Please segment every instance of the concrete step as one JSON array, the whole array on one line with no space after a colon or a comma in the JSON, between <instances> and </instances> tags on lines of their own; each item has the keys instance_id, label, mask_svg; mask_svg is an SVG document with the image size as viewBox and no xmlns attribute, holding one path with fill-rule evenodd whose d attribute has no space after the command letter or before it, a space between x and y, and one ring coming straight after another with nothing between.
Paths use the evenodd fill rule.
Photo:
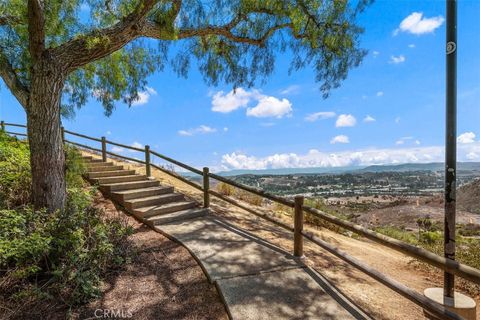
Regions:
<instances>
[{"instance_id":1,"label":"concrete step","mask_svg":"<svg viewBox=\"0 0 480 320\"><path fill-rule=\"evenodd\" d=\"M160 225L169 223L181 220L186 220L195 218L203 216L208 213L208 209L202 208L193 208L191 209L183 210L170 213L153 216L145 219L145 223L153 225Z\"/></svg>"},{"instance_id":2,"label":"concrete step","mask_svg":"<svg viewBox=\"0 0 480 320\"><path fill-rule=\"evenodd\" d=\"M143 180L147 181L149 179L144 175L126 175L128 176L110 177L91 179L96 183L97 183L101 185L106 184L118 183L125 182L141 181Z\"/></svg>"},{"instance_id":3,"label":"concrete step","mask_svg":"<svg viewBox=\"0 0 480 320\"><path fill-rule=\"evenodd\" d=\"M119 191L123 191L130 190L146 188L159 186L159 181L155 180L146 180L142 181L126 182L104 184L100 186L101 190L110 193Z\"/></svg>"},{"instance_id":4,"label":"concrete step","mask_svg":"<svg viewBox=\"0 0 480 320\"><path fill-rule=\"evenodd\" d=\"M103 166L98 166L88 167L87 165L87 170L90 172L95 172L112 171L123 170L124 168L123 166L107 165Z\"/></svg>"},{"instance_id":5,"label":"concrete step","mask_svg":"<svg viewBox=\"0 0 480 320\"><path fill-rule=\"evenodd\" d=\"M111 162L103 162L99 161L101 162L86 162L87 168L98 167L113 166L113 163Z\"/></svg>"},{"instance_id":6,"label":"concrete step","mask_svg":"<svg viewBox=\"0 0 480 320\"><path fill-rule=\"evenodd\" d=\"M93 179L93 178L112 177L120 176L133 175L135 174L135 170L117 170L113 171L109 171L89 172L88 174L88 178Z\"/></svg>"},{"instance_id":7,"label":"concrete step","mask_svg":"<svg viewBox=\"0 0 480 320\"><path fill-rule=\"evenodd\" d=\"M92 160L94 158L91 156L82 156L81 158L86 161Z\"/></svg>"},{"instance_id":8,"label":"concrete step","mask_svg":"<svg viewBox=\"0 0 480 320\"><path fill-rule=\"evenodd\" d=\"M179 202L173 202L165 204L158 206L148 206L135 209L133 213L139 217L144 218L152 217L152 216L164 214L190 209L196 207L197 203L190 201L183 201Z\"/></svg>"},{"instance_id":9,"label":"concrete step","mask_svg":"<svg viewBox=\"0 0 480 320\"><path fill-rule=\"evenodd\" d=\"M184 195L177 193L167 193L169 194L164 194L147 197L127 200L124 205L127 209L132 210L143 207L152 206L154 205L157 206L173 202L178 202L184 200Z\"/></svg>"},{"instance_id":10,"label":"concrete step","mask_svg":"<svg viewBox=\"0 0 480 320\"><path fill-rule=\"evenodd\" d=\"M89 160L87 160L87 163L91 164L94 163L92 164L99 163L103 163L103 160L100 158L93 158Z\"/></svg>"},{"instance_id":11,"label":"concrete step","mask_svg":"<svg viewBox=\"0 0 480 320\"><path fill-rule=\"evenodd\" d=\"M152 187L142 188L120 191L112 193L112 196L116 198L116 200L122 202L128 200L146 197L158 195L162 194L173 193L174 188L169 186L156 186Z\"/></svg>"}]
</instances>

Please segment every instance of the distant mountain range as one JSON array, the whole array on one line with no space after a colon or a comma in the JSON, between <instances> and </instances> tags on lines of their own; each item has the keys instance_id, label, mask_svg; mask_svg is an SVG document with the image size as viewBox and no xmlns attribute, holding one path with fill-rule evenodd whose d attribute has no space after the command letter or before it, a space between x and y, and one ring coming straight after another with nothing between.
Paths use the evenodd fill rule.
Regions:
<instances>
[{"instance_id":1,"label":"distant mountain range","mask_svg":"<svg viewBox=\"0 0 480 320\"><path fill-rule=\"evenodd\" d=\"M218 174L224 176L235 176L248 174L259 175L277 175L300 174L330 174L353 173L378 172L397 172L420 171L444 171L444 163L435 162L437 163L410 163L394 165L375 165L360 167L362 166L346 167L332 167L294 168L271 169L259 170L236 170L219 172ZM480 171L480 162L459 162L457 165L457 170L466 171Z\"/></svg>"}]
</instances>

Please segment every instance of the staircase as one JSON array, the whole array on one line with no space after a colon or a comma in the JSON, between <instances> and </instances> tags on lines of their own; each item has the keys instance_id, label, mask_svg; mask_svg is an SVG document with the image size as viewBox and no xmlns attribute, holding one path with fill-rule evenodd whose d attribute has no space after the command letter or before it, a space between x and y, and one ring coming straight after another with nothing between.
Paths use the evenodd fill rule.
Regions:
<instances>
[{"instance_id":1,"label":"staircase","mask_svg":"<svg viewBox=\"0 0 480 320\"><path fill-rule=\"evenodd\" d=\"M153 226L173 222L179 220L183 220L190 219L206 215L208 210L200 207L198 203L194 201L186 199L184 195L175 192L173 187L169 186L160 185L159 181L155 180L144 175L137 174L134 170L128 170L120 165L115 165L111 162L104 162L91 156L82 156L87 168L87 172L84 177L92 184L98 185L101 192L139 219L145 223Z\"/></svg>"}]
</instances>

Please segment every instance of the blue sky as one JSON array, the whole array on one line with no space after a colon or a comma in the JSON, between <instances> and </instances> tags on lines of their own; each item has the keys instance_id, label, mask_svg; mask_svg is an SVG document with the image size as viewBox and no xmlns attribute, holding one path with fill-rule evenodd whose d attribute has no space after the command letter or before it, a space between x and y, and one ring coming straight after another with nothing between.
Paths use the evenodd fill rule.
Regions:
<instances>
[{"instance_id":1,"label":"blue sky","mask_svg":"<svg viewBox=\"0 0 480 320\"><path fill-rule=\"evenodd\" d=\"M359 68L352 70L340 88L333 91L328 99L324 100L314 80L314 73L307 69L288 75L289 53L277 57L275 72L264 85L239 89L234 96L229 86L210 87L204 84L200 74L192 68L187 79L179 78L170 68L149 78L148 91L141 94L141 101L131 108L119 102L111 118L104 117L102 106L93 99L71 120L64 120L64 126L71 130L95 136L105 135L109 140L138 145L148 144L156 151L198 167L209 166L215 170L337 166L443 161L444 132L445 50L445 1L376 1L361 17L359 22L365 29L361 45L370 51ZM480 161L480 42L480 1L459 1L458 14L458 158L462 161ZM3 85L0 92L0 118L10 122L25 123L25 113ZM138 157L123 150L114 150Z\"/></svg>"}]
</instances>

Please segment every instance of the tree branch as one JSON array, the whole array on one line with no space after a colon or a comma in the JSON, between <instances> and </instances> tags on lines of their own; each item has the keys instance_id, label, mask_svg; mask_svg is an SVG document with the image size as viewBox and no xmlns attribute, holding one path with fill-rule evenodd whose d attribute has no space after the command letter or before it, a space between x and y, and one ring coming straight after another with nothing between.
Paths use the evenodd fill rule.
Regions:
<instances>
[{"instance_id":1,"label":"tree branch","mask_svg":"<svg viewBox=\"0 0 480 320\"><path fill-rule=\"evenodd\" d=\"M219 35L236 42L249 44L259 46L264 46L269 37L276 31L285 28L291 28L294 26L290 23L285 23L276 25L268 29L261 37L257 38L245 37L236 35L233 33L231 28L225 27L217 27L211 26L199 29L181 30L178 35L178 39L183 39L198 36L215 35Z\"/></svg>"},{"instance_id":2,"label":"tree branch","mask_svg":"<svg viewBox=\"0 0 480 320\"><path fill-rule=\"evenodd\" d=\"M133 40L140 36L140 29L147 14L162 0L145 0L140 2L133 12L111 27L93 31L88 34L69 41L57 47L50 50L52 57L66 67L66 71L70 72L89 63L107 56L121 48Z\"/></svg>"},{"instance_id":3,"label":"tree branch","mask_svg":"<svg viewBox=\"0 0 480 320\"><path fill-rule=\"evenodd\" d=\"M0 16L0 26L4 26L7 25L11 26L22 23L21 22L21 20L17 17L11 15L8 15L4 16Z\"/></svg>"},{"instance_id":4,"label":"tree branch","mask_svg":"<svg viewBox=\"0 0 480 320\"><path fill-rule=\"evenodd\" d=\"M238 24L246 19L247 15L239 15L223 26L208 26L197 29L183 29L178 31L176 35L176 39L183 39L200 36L214 35L218 35L237 42L260 46L263 46L270 36L276 31L285 28L293 29L293 23L284 23L276 25L268 29L261 37L257 38L245 37L236 35L232 31ZM164 36L162 33L162 26L150 21L146 21L143 25L141 31L141 36L163 40L165 40Z\"/></svg>"},{"instance_id":5,"label":"tree branch","mask_svg":"<svg viewBox=\"0 0 480 320\"><path fill-rule=\"evenodd\" d=\"M16 74L13 68L4 52L0 50L0 76L4 81L7 86L17 99L21 105L25 108L27 107L28 103L29 89L22 84L18 79Z\"/></svg>"},{"instance_id":6,"label":"tree branch","mask_svg":"<svg viewBox=\"0 0 480 320\"><path fill-rule=\"evenodd\" d=\"M28 22L29 44L29 49L32 60L34 63L39 60L45 49L45 21L43 9L43 0L28 0Z\"/></svg>"}]
</instances>

